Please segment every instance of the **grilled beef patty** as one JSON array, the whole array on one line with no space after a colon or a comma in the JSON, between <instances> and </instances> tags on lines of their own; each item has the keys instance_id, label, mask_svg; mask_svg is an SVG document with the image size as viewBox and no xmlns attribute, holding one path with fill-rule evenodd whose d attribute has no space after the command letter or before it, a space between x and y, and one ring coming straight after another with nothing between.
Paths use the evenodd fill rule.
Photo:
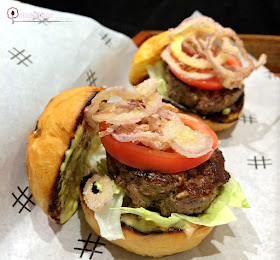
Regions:
<instances>
[{"instance_id":1,"label":"grilled beef patty","mask_svg":"<svg viewBox=\"0 0 280 260\"><path fill-rule=\"evenodd\" d=\"M244 86L232 90L228 89L214 90L205 90L190 86L175 77L167 66L166 73L167 91L167 95L176 102L186 107L202 114L206 114L220 112L224 109L232 106L240 97L243 93Z\"/></svg>"},{"instance_id":2,"label":"grilled beef patty","mask_svg":"<svg viewBox=\"0 0 280 260\"><path fill-rule=\"evenodd\" d=\"M204 211L211 203L221 190L222 186L229 180L230 176L228 172L224 170L224 158L220 150L216 149L209 160L198 166L187 171L174 174L165 174L157 172L144 171L127 166L118 161L107 153L107 164L109 173L111 174L116 184L124 188L127 196L126 203L131 204L135 207L141 207L160 212L164 216L168 216L172 213L194 214L198 214Z\"/></svg>"}]
</instances>

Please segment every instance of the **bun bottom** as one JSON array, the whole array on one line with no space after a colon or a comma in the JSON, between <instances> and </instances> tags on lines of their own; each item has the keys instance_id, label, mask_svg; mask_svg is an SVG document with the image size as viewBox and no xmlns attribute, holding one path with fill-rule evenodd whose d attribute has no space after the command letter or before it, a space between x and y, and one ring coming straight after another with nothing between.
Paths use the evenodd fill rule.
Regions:
<instances>
[{"instance_id":1,"label":"bun bottom","mask_svg":"<svg viewBox=\"0 0 280 260\"><path fill-rule=\"evenodd\" d=\"M188 109L187 108L185 112L184 109L183 105L181 110L181 108L176 106L176 104L166 100L163 101L169 103L174 106L172 107L171 107L167 105L166 108L169 109L174 112L179 113L183 113L194 117L201 120L206 124L215 132L217 132L225 130L235 125L242 114L243 109L244 105L244 93L237 101L235 104L236 105L236 109L228 115L226 116L222 116L217 115L205 117L196 113L192 113L188 111Z\"/></svg>"},{"instance_id":2,"label":"bun bottom","mask_svg":"<svg viewBox=\"0 0 280 260\"><path fill-rule=\"evenodd\" d=\"M211 231L214 227L198 226L190 235L183 231L168 232L164 233L156 234L144 234L133 230L128 228L122 227L122 229L125 239L121 239L110 241L110 242L119 246L131 252L135 253L139 255L147 256L156 258L181 252L191 249L198 245ZM96 234L100 235L100 230L97 222L94 216L94 212L88 208L80 194L81 203L85 216L86 220L90 226Z\"/></svg>"},{"instance_id":3,"label":"bun bottom","mask_svg":"<svg viewBox=\"0 0 280 260\"><path fill-rule=\"evenodd\" d=\"M181 112L197 118L201 120L206 124L215 132L223 131L224 130L228 129L236 124L238 120L241 115L242 111L241 111L237 113L233 113L229 116L231 116L231 120L228 121L230 122L220 122L214 121L210 119L206 119L202 117L199 115L191 113L187 113L183 111L179 111Z\"/></svg>"}]
</instances>

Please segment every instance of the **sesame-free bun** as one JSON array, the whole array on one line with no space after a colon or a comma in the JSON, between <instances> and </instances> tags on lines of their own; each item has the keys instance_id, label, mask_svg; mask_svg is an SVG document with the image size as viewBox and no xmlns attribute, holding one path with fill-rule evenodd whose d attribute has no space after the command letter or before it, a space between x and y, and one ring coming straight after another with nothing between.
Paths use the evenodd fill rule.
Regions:
<instances>
[{"instance_id":1,"label":"sesame-free bun","mask_svg":"<svg viewBox=\"0 0 280 260\"><path fill-rule=\"evenodd\" d=\"M56 96L50 101L37 122L36 129L29 134L26 155L26 163L29 185L33 196L38 204L48 217L54 222L61 224L60 213L54 205L59 192L57 189L60 178L60 167L64 159L65 153L69 146L78 126L82 122L84 109L90 102L96 92L102 89L93 87L81 87L68 90Z\"/></svg>"},{"instance_id":2,"label":"sesame-free bun","mask_svg":"<svg viewBox=\"0 0 280 260\"><path fill-rule=\"evenodd\" d=\"M188 234L187 232L181 231L168 232L155 234L144 234L134 230L133 228L127 228L123 226L122 229L125 239L121 239L110 241L110 242L119 246L131 252L135 253L139 255L148 256L156 258L168 255L172 255L178 253L191 249L199 244L211 231L214 227L210 227L202 226L198 225L194 232ZM100 230L97 222L94 216L94 211L88 208L82 196L82 194L80 191L80 198L82 207L86 220L90 226L96 234L100 235Z\"/></svg>"},{"instance_id":3,"label":"sesame-free bun","mask_svg":"<svg viewBox=\"0 0 280 260\"><path fill-rule=\"evenodd\" d=\"M236 124L238 120L242 113L242 108L241 110L234 112L230 113L227 117L227 121L223 122L217 122L210 119L205 119L202 117L201 116L192 114L192 116L197 117L198 117L208 125L213 131L218 132L228 129Z\"/></svg>"},{"instance_id":4,"label":"sesame-free bun","mask_svg":"<svg viewBox=\"0 0 280 260\"><path fill-rule=\"evenodd\" d=\"M130 81L132 85L136 85L140 83L148 77L147 65L151 65L160 60L160 55L164 48L170 43L169 32L170 31L165 31L161 33L152 37L147 40L140 46L135 55L132 61L130 70L129 75L129 81Z\"/></svg>"},{"instance_id":5,"label":"sesame-free bun","mask_svg":"<svg viewBox=\"0 0 280 260\"><path fill-rule=\"evenodd\" d=\"M176 113L182 113L187 114L200 120L201 120L210 127L213 131L218 132L225 130L235 125L242 114L243 109L244 105L244 95L245 97L244 93L236 103L236 110L231 112L226 116L220 115L222 116L216 115L212 117L209 116L208 118L197 113L195 113L187 112L183 110L173 106L169 106L169 104L166 104L166 108Z\"/></svg>"},{"instance_id":6,"label":"sesame-free bun","mask_svg":"<svg viewBox=\"0 0 280 260\"><path fill-rule=\"evenodd\" d=\"M197 114L187 113L185 114L189 114L189 115L199 119L201 120L210 127L213 131L218 132L225 130L235 125L237 122L241 114L241 110L240 112L236 112L232 113L228 116L228 122L219 122L213 121L210 119L206 119ZM184 113L186 112L182 112Z\"/></svg>"}]
</instances>

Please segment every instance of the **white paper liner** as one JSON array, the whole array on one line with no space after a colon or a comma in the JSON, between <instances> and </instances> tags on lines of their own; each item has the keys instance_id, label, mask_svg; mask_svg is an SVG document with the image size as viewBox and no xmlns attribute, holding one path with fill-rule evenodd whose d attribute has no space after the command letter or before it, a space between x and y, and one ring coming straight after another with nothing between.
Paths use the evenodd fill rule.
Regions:
<instances>
[{"instance_id":1,"label":"white paper liner","mask_svg":"<svg viewBox=\"0 0 280 260\"><path fill-rule=\"evenodd\" d=\"M52 223L41 210L30 193L25 165L25 153L29 131L33 130L40 115L51 98L64 90L85 85L122 85L129 86L128 75L131 61L137 49L131 39L122 34L106 28L91 18L60 12L11 1L1 2L1 42L0 121L1 152L0 157L1 174L0 185L1 229L0 245L1 259L81 259L149 259L128 252L97 236L89 227L80 208L68 222L62 226ZM280 259L279 218L279 181L280 79L276 77L263 66L245 80L245 105L243 116L235 127L218 134L221 141L220 147L226 159L226 169L239 181L251 207L250 209L233 210L239 221L214 228L199 246L190 251L163 258L164 259ZM20 13L32 13L52 14L51 18L44 20L37 18L15 18L13 24L5 12L11 7L16 7ZM92 242L88 242L86 249L91 251L82 251L88 238ZM21 191L26 191L20 198ZM21 20L27 22L16 22Z\"/></svg>"}]
</instances>

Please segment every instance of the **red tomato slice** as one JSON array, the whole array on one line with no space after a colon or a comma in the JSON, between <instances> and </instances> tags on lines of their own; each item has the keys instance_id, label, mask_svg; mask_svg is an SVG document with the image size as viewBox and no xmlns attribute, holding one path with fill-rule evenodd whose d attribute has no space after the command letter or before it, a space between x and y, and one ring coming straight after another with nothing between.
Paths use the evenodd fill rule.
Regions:
<instances>
[{"instance_id":1,"label":"red tomato slice","mask_svg":"<svg viewBox=\"0 0 280 260\"><path fill-rule=\"evenodd\" d=\"M218 146L218 138L215 132L207 125L201 120L189 115L181 113L177 113L177 114L185 125L189 126L190 128L206 135L208 135L213 139L213 143L212 148L215 150Z\"/></svg>"},{"instance_id":2,"label":"red tomato slice","mask_svg":"<svg viewBox=\"0 0 280 260\"><path fill-rule=\"evenodd\" d=\"M236 58L234 56L230 55L227 60L227 62L226 60L227 65L234 67L242 67L242 62Z\"/></svg>"},{"instance_id":3,"label":"red tomato slice","mask_svg":"<svg viewBox=\"0 0 280 260\"><path fill-rule=\"evenodd\" d=\"M184 114L179 114L180 117L184 124L190 126L192 129L208 135L213 138L213 143L212 148L214 149L202 156L197 158L188 158L175 152L170 152L154 150L150 148L140 145L135 144L130 142L120 142L115 139L110 135L105 136L100 139L107 152L113 157L122 163L131 167L139 169L144 170L158 171L164 173L175 173L187 170L195 167L201 164L210 158L213 152L218 146L218 139L215 133L211 128L206 125L200 120ZM106 130L106 123L100 123L100 130Z\"/></svg>"},{"instance_id":4,"label":"red tomato slice","mask_svg":"<svg viewBox=\"0 0 280 260\"><path fill-rule=\"evenodd\" d=\"M220 90L224 88L222 84L218 78L212 78L201 80L203 79L193 79L181 77L181 75L179 74L170 67L169 67L172 73L180 80L191 86L196 87L201 89L210 90Z\"/></svg>"},{"instance_id":5,"label":"red tomato slice","mask_svg":"<svg viewBox=\"0 0 280 260\"><path fill-rule=\"evenodd\" d=\"M170 69L175 76L180 80L191 86L196 87L201 89L210 90L220 90L224 88L221 81L217 78L201 79L192 79L183 77L175 71L169 66ZM227 65L235 67L242 67L242 62L234 57L235 56L229 56L229 57L226 62L228 64Z\"/></svg>"}]
</instances>

